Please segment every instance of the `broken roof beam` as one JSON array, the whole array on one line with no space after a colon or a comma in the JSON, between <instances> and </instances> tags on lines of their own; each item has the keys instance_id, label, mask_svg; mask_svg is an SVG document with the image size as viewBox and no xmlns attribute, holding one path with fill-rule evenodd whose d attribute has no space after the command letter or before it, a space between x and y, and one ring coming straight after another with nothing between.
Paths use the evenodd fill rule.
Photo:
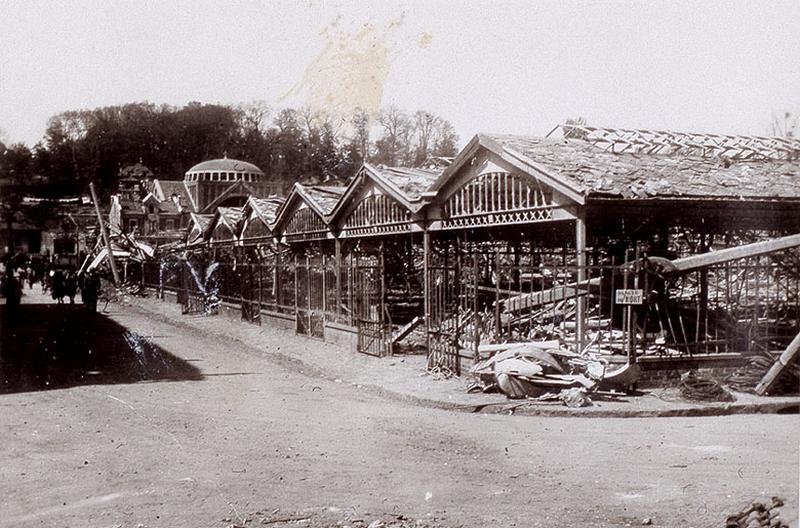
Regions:
<instances>
[{"instance_id":1,"label":"broken roof beam","mask_svg":"<svg viewBox=\"0 0 800 528\"><path fill-rule=\"evenodd\" d=\"M682 258L671 261L672 268L678 272L686 272L739 259L759 256L779 251L800 247L800 234L796 234L771 240L744 245Z\"/></svg>"}]
</instances>

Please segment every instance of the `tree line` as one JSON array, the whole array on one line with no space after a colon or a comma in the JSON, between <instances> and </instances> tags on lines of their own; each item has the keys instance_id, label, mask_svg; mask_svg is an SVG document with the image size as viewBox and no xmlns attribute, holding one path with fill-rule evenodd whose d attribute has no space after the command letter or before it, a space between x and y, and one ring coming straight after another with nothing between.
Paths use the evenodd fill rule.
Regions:
<instances>
[{"instance_id":1,"label":"tree line","mask_svg":"<svg viewBox=\"0 0 800 528\"><path fill-rule=\"evenodd\" d=\"M406 112L394 106L384 108L376 116L359 109L351 115L338 118L306 108L274 110L261 101L234 105L191 103L181 107L143 102L83 110L61 112L50 119L43 139L31 149L23 144L0 145L0 177L24 186L37 196L54 197L84 193L90 181L95 181L104 197L114 192L120 168L142 161L160 179L178 179L195 163L224 156L253 162L288 188L294 181L340 183L351 177L363 161L394 166L418 166L431 156L455 156L458 138L450 122L428 111Z\"/></svg>"}]
</instances>

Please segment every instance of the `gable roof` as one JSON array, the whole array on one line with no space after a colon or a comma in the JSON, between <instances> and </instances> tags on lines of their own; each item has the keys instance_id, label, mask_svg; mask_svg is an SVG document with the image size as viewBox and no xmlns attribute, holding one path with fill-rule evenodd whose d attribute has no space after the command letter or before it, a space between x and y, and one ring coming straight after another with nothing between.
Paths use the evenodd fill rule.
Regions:
<instances>
[{"instance_id":1,"label":"gable roof","mask_svg":"<svg viewBox=\"0 0 800 528\"><path fill-rule=\"evenodd\" d=\"M298 184L302 192L316 205L318 210L323 217L329 215L333 210L346 189L345 187L337 186L319 186L315 185L309 186Z\"/></svg>"},{"instance_id":2,"label":"gable roof","mask_svg":"<svg viewBox=\"0 0 800 528\"><path fill-rule=\"evenodd\" d=\"M481 149L485 149L499 157L503 161L521 172L529 175L563 194L574 202L581 205L585 203L585 189L580 185L561 176L548 167L496 141L491 137L485 134L477 134L470 141L458 154L452 163L444 170L436 181L422 196L430 200L437 197L440 192L462 168L470 163L474 157Z\"/></svg>"},{"instance_id":3,"label":"gable roof","mask_svg":"<svg viewBox=\"0 0 800 528\"><path fill-rule=\"evenodd\" d=\"M190 221L187 230L187 246L197 242L202 242L205 234L215 215L206 214L190 213Z\"/></svg>"},{"instance_id":4,"label":"gable roof","mask_svg":"<svg viewBox=\"0 0 800 528\"><path fill-rule=\"evenodd\" d=\"M171 198L175 194L179 199L181 206L190 209L194 210L194 204L183 180L161 180L155 179L153 187L153 193L160 201L172 201Z\"/></svg>"},{"instance_id":5,"label":"gable roof","mask_svg":"<svg viewBox=\"0 0 800 528\"><path fill-rule=\"evenodd\" d=\"M705 157L690 153L650 154L638 152L608 152L592 142L580 139L546 138L494 134L487 136L505 151L535 162L577 188L581 188L586 196L624 198L692 198L715 199L800 199L800 160L772 159L733 160L725 157Z\"/></svg>"},{"instance_id":6,"label":"gable roof","mask_svg":"<svg viewBox=\"0 0 800 528\"><path fill-rule=\"evenodd\" d=\"M353 202L360 193L367 179L371 180L375 185L411 212L415 212L421 208L423 192L436 182L442 170L399 167L388 167L381 165L375 166L365 162L356 174L350 181L344 193L330 214L332 221L352 209Z\"/></svg>"},{"instance_id":7,"label":"gable roof","mask_svg":"<svg viewBox=\"0 0 800 528\"><path fill-rule=\"evenodd\" d=\"M277 211L275 221L271 227L272 231L280 231L282 227L291 217L296 209L295 205L301 202L305 204L327 223L330 215L345 192L346 188L337 186L318 186L304 185L300 183L295 183L288 195Z\"/></svg>"},{"instance_id":8,"label":"gable roof","mask_svg":"<svg viewBox=\"0 0 800 528\"><path fill-rule=\"evenodd\" d=\"M422 193L428 190L436 181L443 171L443 168L438 169L395 167L388 167L380 165L376 167L365 164L372 171L382 179L398 190L409 201L418 201L422 198Z\"/></svg>"},{"instance_id":9,"label":"gable roof","mask_svg":"<svg viewBox=\"0 0 800 528\"><path fill-rule=\"evenodd\" d=\"M700 136L682 133L623 130L627 134L637 134L618 150L607 148L615 139L606 140L606 148L593 136L553 138L500 134L477 134L424 196L432 199L462 166L468 163L481 148L487 149L515 167L565 194L580 205L588 198L644 199L767 200L800 200L800 141L772 138L707 135L704 139L688 140ZM675 138L675 146L665 143L664 137ZM589 132L615 130L585 127ZM647 142L647 133L657 136ZM721 153L731 153L731 158ZM618 145L624 140L616 139Z\"/></svg>"},{"instance_id":10,"label":"gable roof","mask_svg":"<svg viewBox=\"0 0 800 528\"><path fill-rule=\"evenodd\" d=\"M242 209L235 207L218 207L214 217L217 221L225 224L235 230L236 226L242 217Z\"/></svg>"},{"instance_id":11,"label":"gable roof","mask_svg":"<svg viewBox=\"0 0 800 528\"><path fill-rule=\"evenodd\" d=\"M250 210L255 211L261 221L268 227L275 223L277 217L277 213L280 207L283 203L284 199L279 197L259 198L254 196L250 196L243 209L243 213L246 217Z\"/></svg>"}]
</instances>

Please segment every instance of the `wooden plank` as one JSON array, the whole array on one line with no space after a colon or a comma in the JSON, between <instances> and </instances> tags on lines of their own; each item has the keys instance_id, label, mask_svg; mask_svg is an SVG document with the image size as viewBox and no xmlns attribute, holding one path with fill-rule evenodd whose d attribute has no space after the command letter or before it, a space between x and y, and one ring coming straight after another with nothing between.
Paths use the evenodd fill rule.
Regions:
<instances>
[{"instance_id":1,"label":"wooden plank","mask_svg":"<svg viewBox=\"0 0 800 528\"><path fill-rule=\"evenodd\" d=\"M395 344L401 341L406 337L417 327L424 322L424 317L420 316L417 316L410 322L398 330L398 332L393 336L391 340L392 344Z\"/></svg>"},{"instance_id":2,"label":"wooden plank","mask_svg":"<svg viewBox=\"0 0 800 528\"><path fill-rule=\"evenodd\" d=\"M774 386L784 369L794 361L800 352L800 332L797 335L782 354L775 362L756 387L756 394L763 395L768 393Z\"/></svg>"},{"instance_id":3,"label":"wooden plank","mask_svg":"<svg viewBox=\"0 0 800 528\"><path fill-rule=\"evenodd\" d=\"M580 286L576 283L561 286L557 286L546 290L520 294L509 298L500 300L500 304L504 307L504 312L511 313L532 307L536 307L561 301L570 298L587 295L589 287L600 285L600 278L595 278L584 282Z\"/></svg>"},{"instance_id":4,"label":"wooden plank","mask_svg":"<svg viewBox=\"0 0 800 528\"><path fill-rule=\"evenodd\" d=\"M800 247L800 233L767 241L754 243L745 245L678 259L671 261L675 271L684 272L690 271L743 258L753 257L793 248Z\"/></svg>"}]
</instances>

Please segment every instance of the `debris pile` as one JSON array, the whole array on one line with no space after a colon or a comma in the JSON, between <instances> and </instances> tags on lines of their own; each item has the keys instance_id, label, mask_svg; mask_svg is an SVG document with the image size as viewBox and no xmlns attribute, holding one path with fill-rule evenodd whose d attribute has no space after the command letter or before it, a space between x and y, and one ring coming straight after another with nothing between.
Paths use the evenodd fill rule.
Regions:
<instances>
[{"instance_id":1,"label":"debris pile","mask_svg":"<svg viewBox=\"0 0 800 528\"><path fill-rule=\"evenodd\" d=\"M641 374L638 366L633 364L611 365L608 357L589 352L578 354L561 347L559 341L515 343L479 346L479 352L486 357L473 365L470 371L477 381L467 389L471 392L490 392L499 390L511 399L533 398L543 400L561 399L568 407L591 406L590 394L603 386L626 388L635 384Z\"/></svg>"},{"instance_id":2,"label":"debris pile","mask_svg":"<svg viewBox=\"0 0 800 528\"><path fill-rule=\"evenodd\" d=\"M772 497L771 503L764 503L755 501L747 508L736 514L728 516L725 524L726 528L787 528L790 526L780 518L779 508L784 505L783 500L778 497Z\"/></svg>"},{"instance_id":3,"label":"debris pile","mask_svg":"<svg viewBox=\"0 0 800 528\"><path fill-rule=\"evenodd\" d=\"M735 401L736 398L729 392L717 381L709 378L703 377L693 371L689 371L681 375L680 391L683 397L688 400L701 401L707 402L711 401L730 402Z\"/></svg>"}]
</instances>

